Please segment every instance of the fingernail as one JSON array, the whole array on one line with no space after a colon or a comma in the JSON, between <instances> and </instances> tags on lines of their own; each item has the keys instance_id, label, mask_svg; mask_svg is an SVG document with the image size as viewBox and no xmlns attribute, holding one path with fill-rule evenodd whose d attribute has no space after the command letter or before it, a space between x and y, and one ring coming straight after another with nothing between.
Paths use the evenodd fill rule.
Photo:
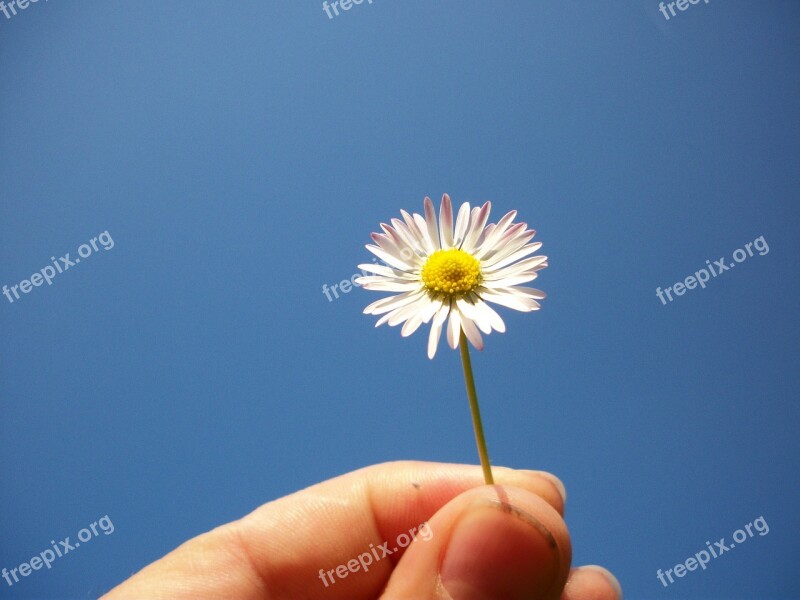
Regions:
<instances>
[{"instance_id":1,"label":"fingernail","mask_svg":"<svg viewBox=\"0 0 800 600\"><path fill-rule=\"evenodd\" d=\"M622 600L623 596L621 585L616 577L607 569L598 565L589 565L580 567L582 569L593 570L600 573L608 580L609 584L613 587L617 594L617 599Z\"/></svg>"},{"instance_id":2,"label":"fingernail","mask_svg":"<svg viewBox=\"0 0 800 600\"><path fill-rule=\"evenodd\" d=\"M454 600L529 600L547 593L558 575L559 555L554 536L532 515L506 503L492 502L473 505L457 522L446 547L440 573L442 585Z\"/></svg>"},{"instance_id":3,"label":"fingernail","mask_svg":"<svg viewBox=\"0 0 800 600\"><path fill-rule=\"evenodd\" d=\"M556 488L560 494L565 505L566 504L567 496L567 492L564 483L557 477L551 473L544 471L531 471L529 472L534 473L546 479L552 483Z\"/></svg>"}]
</instances>

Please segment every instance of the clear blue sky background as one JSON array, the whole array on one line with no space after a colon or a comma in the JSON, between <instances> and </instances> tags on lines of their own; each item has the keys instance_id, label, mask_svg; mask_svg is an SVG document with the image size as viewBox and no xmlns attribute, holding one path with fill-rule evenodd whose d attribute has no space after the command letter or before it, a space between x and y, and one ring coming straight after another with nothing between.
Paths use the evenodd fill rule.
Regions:
<instances>
[{"instance_id":1,"label":"clear blue sky background","mask_svg":"<svg viewBox=\"0 0 800 600\"><path fill-rule=\"evenodd\" d=\"M403 340L396 329L376 329L361 308L380 295L357 289L329 303L321 289L350 277L370 256L363 247L380 222L449 191L455 202L493 200L495 218L515 207L537 233L551 262L536 283L549 294L541 312L525 315L504 310L509 332L491 335L474 364L494 464L555 471L566 483L575 563L602 563L617 573L629 598L800 598L796 567L800 553L797 275L800 153L800 4L792 1L704 1L666 21L654 0L459 2L376 0L329 20L318 1L48 1L0 22L0 284L12 286L106 230L115 242L12 303L0 295L0 567L12 568L106 514L116 528L11 588L0 579L0 598L93 598L188 538L289 492L364 465L397 459L477 462L458 356L443 345L435 361L426 359L424 333ZM655 571L669 568L761 515L771 529L665 589ZM664 306L655 293L761 236L770 248Z\"/></svg>"}]
</instances>

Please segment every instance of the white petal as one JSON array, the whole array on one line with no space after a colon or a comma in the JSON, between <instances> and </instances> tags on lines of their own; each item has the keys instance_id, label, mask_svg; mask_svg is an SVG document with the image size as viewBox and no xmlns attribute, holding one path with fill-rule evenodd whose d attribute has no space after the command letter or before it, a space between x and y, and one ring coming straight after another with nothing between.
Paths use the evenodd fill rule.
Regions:
<instances>
[{"instance_id":1,"label":"white petal","mask_svg":"<svg viewBox=\"0 0 800 600\"><path fill-rule=\"evenodd\" d=\"M406 241L396 230L396 229L388 225L382 223L381 227L397 248L399 248L402 256L410 256L413 252L413 248L406 248L410 245Z\"/></svg>"},{"instance_id":2,"label":"white petal","mask_svg":"<svg viewBox=\"0 0 800 600\"><path fill-rule=\"evenodd\" d=\"M482 319L486 321L492 329L502 333L506 330L503 320L497 312L473 292L471 292L470 297L475 307L481 315Z\"/></svg>"},{"instance_id":3,"label":"white petal","mask_svg":"<svg viewBox=\"0 0 800 600\"><path fill-rule=\"evenodd\" d=\"M405 292L419 289L421 284L418 282L401 282L375 276L361 277L356 280L364 289L376 291L399 292Z\"/></svg>"},{"instance_id":4,"label":"white petal","mask_svg":"<svg viewBox=\"0 0 800 600\"><path fill-rule=\"evenodd\" d=\"M542 244L539 242L527 245L492 264L488 264L481 269L485 272L494 272L537 251L541 248Z\"/></svg>"},{"instance_id":5,"label":"white petal","mask_svg":"<svg viewBox=\"0 0 800 600\"><path fill-rule=\"evenodd\" d=\"M494 246L506 233L516 215L516 211L512 210L503 217L496 225L490 233L485 235L480 247L475 252L476 256L480 256L492 250Z\"/></svg>"},{"instance_id":6,"label":"white petal","mask_svg":"<svg viewBox=\"0 0 800 600\"><path fill-rule=\"evenodd\" d=\"M548 258L547 256L540 255L528 258L508 266L503 267L494 272L487 272L486 279L497 280L506 277L510 277L526 271L537 271L545 268Z\"/></svg>"},{"instance_id":7,"label":"white petal","mask_svg":"<svg viewBox=\"0 0 800 600\"><path fill-rule=\"evenodd\" d=\"M418 315L425 307L430 300L427 298L422 298L397 310L397 312L387 320L389 326L395 326L404 321L411 318L415 315Z\"/></svg>"},{"instance_id":8,"label":"white petal","mask_svg":"<svg viewBox=\"0 0 800 600\"><path fill-rule=\"evenodd\" d=\"M461 320L461 326L467 338L474 347L479 350L483 350L483 341L480 333L472 320L462 315Z\"/></svg>"},{"instance_id":9,"label":"white petal","mask_svg":"<svg viewBox=\"0 0 800 600\"><path fill-rule=\"evenodd\" d=\"M441 299L431 299L430 302L421 313L422 323L428 323L433 317L441 308L443 303Z\"/></svg>"},{"instance_id":10,"label":"white petal","mask_svg":"<svg viewBox=\"0 0 800 600\"><path fill-rule=\"evenodd\" d=\"M490 320L492 328L500 333L504 333L506 330L505 323L497 312L485 302L482 302L476 306L488 316L484 316Z\"/></svg>"},{"instance_id":11,"label":"white petal","mask_svg":"<svg viewBox=\"0 0 800 600\"><path fill-rule=\"evenodd\" d=\"M527 283L537 278L538 276L536 271L527 271L508 277L502 277L492 280L488 279L484 279L481 285L485 288L497 290L497 289L511 286L515 286L523 283Z\"/></svg>"},{"instance_id":12,"label":"white petal","mask_svg":"<svg viewBox=\"0 0 800 600\"><path fill-rule=\"evenodd\" d=\"M476 251L475 256L485 260L498 260L497 255L505 256L511 252L507 251L509 247L513 247L512 252L522 247L525 243L520 243L520 238L525 236L527 224L523 223L516 223L507 229L506 232L492 242L486 239Z\"/></svg>"},{"instance_id":13,"label":"white petal","mask_svg":"<svg viewBox=\"0 0 800 600\"><path fill-rule=\"evenodd\" d=\"M428 252L425 242L425 237L419 229L413 216L404 210L400 210L403 217L407 228L416 241L420 249L427 254Z\"/></svg>"},{"instance_id":14,"label":"white petal","mask_svg":"<svg viewBox=\"0 0 800 600\"><path fill-rule=\"evenodd\" d=\"M532 299L516 295L517 294L500 293L493 290L483 290L479 292L482 299L488 302L492 302L516 310L523 312L529 312L540 308L539 303Z\"/></svg>"},{"instance_id":15,"label":"white petal","mask_svg":"<svg viewBox=\"0 0 800 600\"><path fill-rule=\"evenodd\" d=\"M375 283L397 283L402 284L413 283L406 279L397 278L393 276L373 275L362 275L355 279L358 285L372 284ZM421 286L422 284L418 281L415 282Z\"/></svg>"},{"instance_id":16,"label":"white petal","mask_svg":"<svg viewBox=\"0 0 800 600\"><path fill-rule=\"evenodd\" d=\"M417 213L414 213L413 216L416 226L421 236L424 249L428 255L432 254L435 250L435 246L428 233L427 228L427 223L423 217Z\"/></svg>"},{"instance_id":17,"label":"white petal","mask_svg":"<svg viewBox=\"0 0 800 600\"><path fill-rule=\"evenodd\" d=\"M413 315L406 321L401 330L401 337L407 337L414 333L419 327L423 322L421 318L419 312Z\"/></svg>"},{"instance_id":18,"label":"white petal","mask_svg":"<svg viewBox=\"0 0 800 600\"><path fill-rule=\"evenodd\" d=\"M505 288L512 293L532 298L537 300L541 300L547 297L546 293L540 290L532 288L522 287L518 287L513 286L511 287ZM503 289L496 289L497 292L500 293L504 291Z\"/></svg>"},{"instance_id":19,"label":"white petal","mask_svg":"<svg viewBox=\"0 0 800 600\"><path fill-rule=\"evenodd\" d=\"M491 325L488 321L484 319L482 314L473 303L473 299L460 298L455 302L462 315L462 320L465 318L472 321L486 334L490 334L492 329Z\"/></svg>"},{"instance_id":20,"label":"white petal","mask_svg":"<svg viewBox=\"0 0 800 600\"><path fill-rule=\"evenodd\" d=\"M433 244L434 251L440 249L439 234L435 210L429 197L425 197L424 203L425 217L425 221L427 228L427 234Z\"/></svg>"},{"instance_id":21,"label":"white petal","mask_svg":"<svg viewBox=\"0 0 800 600\"><path fill-rule=\"evenodd\" d=\"M363 310L364 314L368 314L379 315L390 311L414 301L418 299L425 293L422 289L380 299L370 304Z\"/></svg>"},{"instance_id":22,"label":"white petal","mask_svg":"<svg viewBox=\"0 0 800 600\"><path fill-rule=\"evenodd\" d=\"M403 244L399 245L388 235L384 234L372 233L371 237L374 242L385 251L409 264L412 262L412 258L413 252Z\"/></svg>"},{"instance_id":23,"label":"white petal","mask_svg":"<svg viewBox=\"0 0 800 600\"><path fill-rule=\"evenodd\" d=\"M397 307L383 315L375 324L376 328L385 323L399 314L405 309L407 309L409 305L408 304L403 306ZM413 306L417 303L412 303Z\"/></svg>"},{"instance_id":24,"label":"white petal","mask_svg":"<svg viewBox=\"0 0 800 600\"><path fill-rule=\"evenodd\" d=\"M362 272L364 271L387 277L392 277L396 279L409 280L419 280L419 275L416 274L398 270L387 266L371 263L367 263L365 264L359 264L358 267Z\"/></svg>"},{"instance_id":25,"label":"white petal","mask_svg":"<svg viewBox=\"0 0 800 600\"><path fill-rule=\"evenodd\" d=\"M387 283L412 283L406 279L400 279L393 277L385 277L381 275L362 275L361 277L357 277L352 281L356 286L360 286L367 290L375 290L372 285L376 283L382 284Z\"/></svg>"},{"instance_id":26,"label":"white petal","mask_svg":"<svg viewBox=\"0 0 800 600\"><path fill-rule=\"evenodd\" d=\"M433 359L435 355L441 335L441 325L435 325L435 324L431 326L429 336L427 352L429 359Z\"/></svg>"},{"instance_id":27,"label":"white petal","mask_svg":"<svg viewBox=\"0 0 800 600\"><path fill-rule=\"evenodd\" d=\"M394 326L404 321L416 312L420 310L424 307L424 303L427 302L427 298L418 298L413 302L397 308L383 315L376 323L375 327L377 327L384 323L388 322L390 326Z\"/></svg>"},{"instance_id":28,"label":"white petal","mask_svg":"<svg viewBox=\"0 0 800 600\"><path fill-rule=\"evenodd\" d=\"M449 319L447 329L447 337L448 343L452 349L458 348L461 328L460 317L460 313L451 303L451 309L449 315Z\"/></svg>"},{"instance_id":29,"label":"white petal","mask_svg":"<svg viewBox=\"0 0 800 600\"><path fill-rule=\"evenodd\" d=\"M453 246L456 247L460 246L467 231L469 223L470 209L470 204L465 202L461 206L458 213L456 221L454 237L453 242Z\"/></svg>"},{"instance_id":30,"label":"white petal","mask_svg":"<svg viewBox=\"0 0 800 600\"><path fill-rule=\"evenodd\" d=\"M478 248L479 250L483 247L485 240L489 237L496 227L497 224L491 223L486 226L482 235L481 239L479 239Z\"/></svg>"},{"instance_id":31,"label":"white petal","mask_svg":"<svg viewBox=\"0 0 800 600\"><path fill-rule=\"evenodd\" d=\"M441 244L443 248L447 249L453 247L453 217L451 201L448 194L443 194L443 195L440 207L439 220Z\"/></svg>"},{"instance_id":32,"label":"white petal","mask_svg":"<svg viewBox=\"0 0 800 600\"><path fill-rule=\"evenodd\" d=\"M507 214L503 216L497 224L497 232L504 232L510 226L517 214L517 210L510 210Z\"/></svg>"},{"instance_id":33,"label":"white petal","mask_svg":"<svg viewBox=\"0 0 800 600\"><path fill-rule=\"evenodd\" d=\"M416 256L424 256L425 253L420 241L415 236L404 222L396 218L392 218L392 224L396 232L405 243L405 245L411 249Z\"/></svg>"},{"instance_id":34,"label":"white petal","mask_svg":"<svg viewBox=\"0 0 800 600\"><path fill-rule=\"evenodd\" d=\"M440 326L443 325L448 316L451 309L451 303L448 301L442 302L433 319L433 323L438 323Z\"/></svg>"},{"instance_id":35,"label":"white petal","mask_svg":"<svg viewBox=\"0 0 800 600\"><path fill-rule=\"evenodd\" d=\"M389 265L401 270L411 271L415 268L411 263L406 261L402 258L391 253L378 246L372 245L367 245L366 248L375 255Z\"/></svg>"},{"instance_id":36,"label":"white petal","mask_svg":"<svg viewBox=\"0 0 800 600\"><path fill-rule=\"evenodd\" d=\"M517 223L522 227L513 226L490 248L486 247L481 249L483 254L482 260L489 264L493 264L498 262L520 249L532 239L536 232L530 229L525 229L525 223Z\"/></svg>"},{"instance_id":37,"label":"white petal","mask_svg":"<svg viewBox=\"0 0 800 600\"><path fill-rule=\"evenodd\" d=\"M428 345L428 358L432 360L435 355L441 335L442 327L448 315L450 308L449 303L443 303L438 310L433 319L429 336Z\"/></svg>"},{"instance_id":38,"label":"white petal","mask_svg":"<svg viewBox=\"0 0 800 600\"><path fill-rule=\"evenodd\" d=\"M380 223L380 226L384 233L388 235L391 235L390 231L394 231L392 227L385 223Z\"/></svg>"},{"instance_id":39,"label":"white petal","mask_svg":"<svg viewBox=\"0 0 800 600\"><path fill-rule=\"evenodd\" d=\"M487 252L487 257L491 255L497 260L502 256L506 256L527 244L535 235L536 231L531 229L527 229L527 224L521 222L522 227L511 226L502 239L502 246L496 244L494 248Z\"/></svg>"},{"instance_id":40,"label":"white petal","mask_svg":"<svg viewBox=\"0 0 800 600\"><path fill-rule=\"evenodd\" d=\"M482 207L473 209L470 221L470 226L462 244L461 249L469 253L473 253L477 242L483 231L491 209L491 203L487 201Z\"/></svg>"},{"instance_id":41,"label":"white petal","mask_svg":"<svg viewBox=\"0 0 800 600\"><path fill-rule=\"evenodd\" d=\"M500 244L496 244L491 250L481 251L484 255L480 259L487 265L494 265L514 253L521 249L534 237L535 233L533 230L521 230Z\"/></svg>"}]
</instances>

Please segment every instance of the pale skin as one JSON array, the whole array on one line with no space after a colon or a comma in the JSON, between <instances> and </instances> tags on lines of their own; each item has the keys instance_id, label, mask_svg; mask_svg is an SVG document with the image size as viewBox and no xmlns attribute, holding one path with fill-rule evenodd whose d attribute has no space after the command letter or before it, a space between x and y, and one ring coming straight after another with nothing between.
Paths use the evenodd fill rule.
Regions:
<instances>
[{"instance_id":1,"label":"pale skin","mask_svg":"<svg viewBox=\"0 0 800 600\"><path fill-rule=\"evenodd\" d=\"M620 597L614 577L598 567L571 568L571 544L564 518L563 484L549 473L493 467L495 486L484 486L479 466L417 462L395 462L372 466L335 478L263 505L243 518L192 539L110 591L102 600L142 599L337 600L476 600L528 598L539 600L616 600ZM389 555L381 556L380 545L391 550L413 530L416 539ZM367 571L354 560L362 555L362 563L374 547Z\"/></svg>"}]
</instances>

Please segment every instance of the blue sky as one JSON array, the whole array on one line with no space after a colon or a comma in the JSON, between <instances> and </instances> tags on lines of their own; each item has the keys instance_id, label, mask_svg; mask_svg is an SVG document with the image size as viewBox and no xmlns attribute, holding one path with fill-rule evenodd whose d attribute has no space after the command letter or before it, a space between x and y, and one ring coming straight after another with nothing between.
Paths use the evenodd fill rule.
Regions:
<instances>
[{"instance_id":1,"label":"blue sky","mask_svg":"<svg viewBox=\"0 0 800 600\"><path fill-rule=\"evenodd\" d=\"M379 295L358 288L329 302L321 289L350 277L370 256L363 246L380 223L447 191L456 203L492 201L495 220L512 208L535 230L550 264L535 283L549 294L542 311L526 315L502 310L509 331L491 336L473 361L493 463L552 471L566 482L575 564L600 563L616 572L629 598L799 598L800 585L791 574L800 552L798 406L797 193L800 141L800 5L790 1L702 1L666 20L655 2L440 2L374 0L329 19L319 2L66 2L51 0L0 19L0 284L13 286L104 233L114 242L11 302L0 296L0 567L11 568L107 514L115 529L10 588L0 579L0 598L83 598L96 596L186 539L279 496L361 466L399 458L477 463L458 356L442 345L434 362L426 359L424 332L405 339L360 312ZM770 530L665 588L655 576L763 515ZM762 236L769 248L663 305L655 291L669 287Z\"/></svg>"}]
</instances>

